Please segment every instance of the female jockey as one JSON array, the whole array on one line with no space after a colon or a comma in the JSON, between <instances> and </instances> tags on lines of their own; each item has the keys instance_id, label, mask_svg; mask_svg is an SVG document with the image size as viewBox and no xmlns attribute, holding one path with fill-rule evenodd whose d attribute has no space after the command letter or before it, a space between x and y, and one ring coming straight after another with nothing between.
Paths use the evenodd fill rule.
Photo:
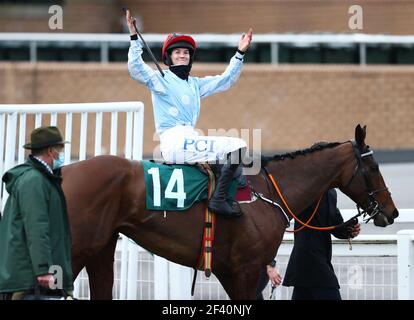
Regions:
<instances>
[{"instance_id":1,"label":"female jockey","mask_svg":"<svg viewBox=\"0 0 414 320\"><path fill-rule=\"evenodd\" d=\"M234 174L246 150L246 143L241 139L230 137L200 136L194 129L200 112L200 99L227 90L238 80L242 68L244 55L252 40L252 28L247 35L242 35L236 54L231 58L230 63L223 74L201 78L189 76L192 65L196 48L196 44L193 38L187 35L169 34L162 47L162 60L170 69L164 71L164 78L159 72L154 70L145 64L141 56L143 51L141 42L138 38L134 26L134 19L127 9L126 17L131 39L128 57L128 69L132 78L147 87L151 90L156 131L160 137L160 150L165 161L175 163L218 162L225 163L222 167L215 191L209 202L209 209L216 213L231 217L238 216L242 213L233 210L226 200L229 187ZM238 158L235 164L234 158Z\"/></svg>"}]
</instances>

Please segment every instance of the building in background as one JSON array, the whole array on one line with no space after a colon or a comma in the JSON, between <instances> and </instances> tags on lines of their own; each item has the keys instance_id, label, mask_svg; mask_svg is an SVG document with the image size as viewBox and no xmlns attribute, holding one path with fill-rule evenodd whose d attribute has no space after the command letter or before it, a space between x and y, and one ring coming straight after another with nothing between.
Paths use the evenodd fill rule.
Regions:
<instances>
[{"instance_id":1,"label":"building in background","mask_svg":"<svg viewBox=\"0 0 414 320\"><path fill-rule=\"evenodd\" d=\"M144 33L153 33L166 34L172 32L197 34L204 33L240 33L253 26L255 34L324 33L357 33L399 35L409 35L412 31L412 18L414 14L414 1L376 0L364 0L357 2L363 9L363 30L350 30L348 23L351 15L348 10L355 2L346 0L339 1L279 0L256 1L240 0L57 0L50 1L46 0L0 0L0 32L127 33L122 7L129 7L137 19L140 30ZM359 47L353 44L315 44L309 45L285 43L279 47L278 57L279 63L333 63L350 64L359 63ZM39 44L39 53L37 59L41 61L100 61L99 47L91 43L75 44L45 44ZM414 64L414 50L412 44L373 44L367 46L367 64ZM234 49L224 44L217 44L211 47L201 47L197 54L197 62L227 62ZM26 44L9 42L0 44L0 61L22 61L30 59L30 47ZM252 46L247 62L268 63L272 61L272 52L270 44L257 44ZM47 23L50 16L48 9L51 4L59 5L63 8L64 20L63 30L50 30ZM125 46L115 45L110 48L109 61L126 61ZM162 42L150 44L159 59Z\"/></svg>"},{"instance_id":2,"label":"building in background","mask_svg":"<svg viewBox=\"0 0 414 320\"><path fill-rule=\"evenodd\" d=\"M199 45L193 73L200 76L221 73L236 48L232 43L207 43L199 41L197 35L205 33L229 35L239 34L252 26L254 30L253 44L246 56L245 70L235 90L205 100L202 106L210 111L202 114L198 126L207 133L207 128L262 128L262 149L267 153L305 148L320 140L334 141L351 139L356 123L367 124L370 144L375 150L398 151L409 161L414 161L414 107L414 53L413 42L378 43L365 43L363 67L360 44L351 42L303 43L295 40L278 43L276 55L272 42L257 43L257 35L281 35L309 34L317 36L345 34L349 36L361 34L388 35L408 37L412 31L412 18L414 14L414 1L374 0L363 0L358 3L363 9L363 30L351 30L348 25L352 1L269 0L265 1L231 0L33 0L0 0L0 103L54 103L120 101L143 101L146 106L151 106L149 94L130 79L126 66L129 37L125 28L122 7L127 6L138 19L138 24L144 35L158 34L158 41L148 41L156 57L160 60L162 42L167 33L174 31L195 34ZM151 139L154 129L151 109L146 107L144 154L149 155L157 143ZM63 30L48 29L49 7L52 3L63 7ZM56 40L34 41L32 33L53 36ZM101 36L117 36L117 41L94 41ZM239 115L236 120L224 115L229 112ZM66 40L67 33L74 33L72 40ZM14 35L23 34L24 40L17 40ZM149 56L144 53L144 60L149 61Z\"/></svg>"}]
</instances>

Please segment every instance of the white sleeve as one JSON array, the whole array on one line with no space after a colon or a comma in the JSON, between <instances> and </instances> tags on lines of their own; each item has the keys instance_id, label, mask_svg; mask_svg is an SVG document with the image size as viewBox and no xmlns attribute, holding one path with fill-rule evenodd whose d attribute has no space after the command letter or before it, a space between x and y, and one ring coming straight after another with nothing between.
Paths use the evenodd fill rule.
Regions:
<instances>
[{"instance_id":1,"label":"white sleeve","mask_svg":"<svg viewBox=\"0 0 414 320\"><path fill-rule=\"evenodd\" d=\"M223 74L215 76L209 76L201 78L198 78L199 86L200 97L204 98L214 94L228 90L232 86L233 86L238 79L241 73L243 64L243 55L237 52L231 59L229 64Z\"/></svg>"},{"instance_id":2,"label":"white sleeve","mask_svg":"<svg viewBox=\"0 0 414 320\"><path fill-rule=\"evenodd\" d=\"M142 46L138 40L131 40L128 55L128 69L130 74L132 78L138 82L147 86L150 90L155 92L161 94L165 93L165 88L161 78L162 78L161 74L157 71L154 70L145 63L142 58Z\"/></svg>"}]
</instances>

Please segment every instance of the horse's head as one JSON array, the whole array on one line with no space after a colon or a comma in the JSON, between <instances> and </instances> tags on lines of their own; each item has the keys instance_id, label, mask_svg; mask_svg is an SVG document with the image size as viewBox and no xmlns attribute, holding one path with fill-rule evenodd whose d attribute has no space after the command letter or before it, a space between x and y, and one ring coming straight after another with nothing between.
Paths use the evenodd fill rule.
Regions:
<instances>
[{"instance_id":1,"label":"horse's head","mask_svg":"<svg viewBox=\"0 0 414 320\"><path fill-rule=\"evenodd\" d=\"M352 199L356 202L358 209L362 207L364 214L369 215L369 219L374 219L374 225L384 227L393 223L395 218L398 217L398 211L393 202L390 191L387 188L382 176L378 165L373 156L373 151L370 150L369 146L365 144L366 130L366 125L362 129L359 123L355 130L355 141L352 141L353 150L357 164L349 167L343 175L343 183L340 189Z\"/></svg>"}]
</instances>

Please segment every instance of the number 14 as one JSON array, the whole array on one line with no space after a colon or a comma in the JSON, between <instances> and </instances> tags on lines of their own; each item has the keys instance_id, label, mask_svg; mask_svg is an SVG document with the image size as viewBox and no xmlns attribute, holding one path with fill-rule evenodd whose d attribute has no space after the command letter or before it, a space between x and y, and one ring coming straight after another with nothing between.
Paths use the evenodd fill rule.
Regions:
<instances>
[{"instance_id":1,"label":"number 14","mask_svg":"<svg viewBox=\"0 0 414 320\"><path fill-rule=\"evenodd\" d=\"M182 169L174 169L172 174L168 182L167 186L165 190L165 199L177 199L177 208L184 208L184 201L186 198L186 194L184 191L184 182L183 173ZM161 187L159 169L155 167L148 170L148 173L152 176L153 184L153 196L154 206L161 206ZM174 187L177 183L177 191L173 191Z\"/></svg>"}]
</instances>

